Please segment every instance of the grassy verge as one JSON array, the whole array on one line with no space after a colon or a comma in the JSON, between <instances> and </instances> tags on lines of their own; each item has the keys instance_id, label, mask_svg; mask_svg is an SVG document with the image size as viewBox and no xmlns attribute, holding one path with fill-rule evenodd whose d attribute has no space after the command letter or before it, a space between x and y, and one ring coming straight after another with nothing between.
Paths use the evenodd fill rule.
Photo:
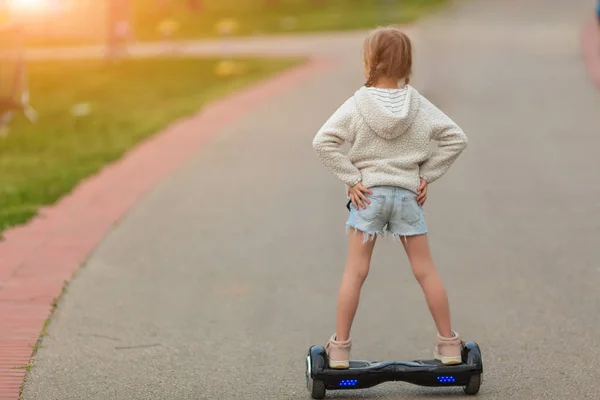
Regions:
<instances>
[{"instance_id":1,"label":"grassy verge","mask_svg":"<svg viewBox=\"0 0 600 400\"><path fill-rule=\"evenodd\" d=\"M447 2L444 0L215 0L200 0L198 9L190 8L190 0L151 1L145 0L132 0L132 9L134 33L137 40L147 41L160 40L161 36L159 28L164 21L171 21L166 24L176 27L172 38L179 39L204 38L218 36L217 24L224 20L233 20L237 24L234 35L244 35L349 30L373 28L378 25L408 23L414 21L426 13ZM30 39L30 45L75 44L72 38L70 43L58 43L46 36Z\"/></svg>"},{"instance_id":2,"label":"grassy verge","mask_svg":"<svg viewBox=\"0 0 600 400\"><path fill-rule=\"evenodd\" d=\"M204 10L194 13L189 11L186 6L186 1L173 2L174 6L167 13L141 5L148 3L143 0L137 0L135 27L137 36L143 40L152 40L158 38L157 26L168 14L179 23L178 35L185 38L214 36L216 23L224 19L234 19L238 25L237 34L244 35L259 33L304 32L344 30L370 28L380 24L411 22L433 7L442 4L444 0L353 0L304 0L288 1L282 0L269 2L252 0L245 0L245 7L210 7L210 1L205 1Z\"/></svg>"},{"instance_id":3,"label":"grassy verge","mask_svg":"<svg viewBox=\"0 0 600 400\"><path fill-rule=\"evenodd\" d=\"M26 222L43 206L51 204L70 191L84 178L98 171L102 166L119 158L134 145L179 118L194 112L213 99L297 64L298 60L276 60L239 59L245 70L236 75L221 78L214 72L219 61L215 59L150 59L146 60L128 60L120 64L109 65L101 61L33 62L29 64L30 86L33 106L39 113L39 121L33 125L21 116L14 120L7 135L0 137L0 233L9 227Z\"/></svg>"}]
</instances>

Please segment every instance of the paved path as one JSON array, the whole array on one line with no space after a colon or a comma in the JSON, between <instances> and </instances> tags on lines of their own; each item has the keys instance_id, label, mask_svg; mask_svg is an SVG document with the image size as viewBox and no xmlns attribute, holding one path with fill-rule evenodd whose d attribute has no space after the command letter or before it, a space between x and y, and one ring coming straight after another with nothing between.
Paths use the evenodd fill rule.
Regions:
<instances>
[{"instance_id":1,"label":"paved path","mask_svg":"<svg viewBox=\"0 0 600 400\"><path fill-rule=\"evenodd\" d=\"M251 114L221 129L188 163L157 186L108 235L70 285L53 318L23 393L23 400L118 399L305 399L303 355L310 344L323 342L333 330L336 292L345 257L343 189L319 164L309 145L316 130L335 108L362 83L357 59L360 43L358 36L342 45L331 41L331 51L344 57L339 68L314 77L258 106ZM579 51L580 22L592 11L588 1L534 0L526 2L491 0L457 2L454 7L424 23L417 34L419 86L463 127L471 139L469 149L446 177L432 187L427 209L434 253L450 292L455 326L464 336L478 340L483 347L486 371L481 399L594 399L600 391L595 367L600 358L598 221L600 188L597 184L600 98L586 79ZM353 333L356 358L389 359L429 356L434 330L420 292L397 243L382 241L378 246ZM460 390L434 390L388 383L370 391L331 395L336 398L427 399L460 397Z\"/></svg>"},{"instance_id":2,"label":"paved path","mask_svg":"<svg viewBox=\"0 0 600 400\"><path fill-rule=\"evenodd\" d=\"M140 57L153 57L159 55L176 55L187 56L236 54L241 55L282 56L328 55L341 55L364 37L365 31L350 32L310 33L299 35L277 35L242 37L218 39L210 39L199 41L179 41L168 44L157 42L145 42L135 43L129 46L127 51L131 56ZM105 56L105 46L81 46L79 47L49 48L30 49L27 53L28 59L64 59L99 58Z\"/></svg>"}]
</instances>

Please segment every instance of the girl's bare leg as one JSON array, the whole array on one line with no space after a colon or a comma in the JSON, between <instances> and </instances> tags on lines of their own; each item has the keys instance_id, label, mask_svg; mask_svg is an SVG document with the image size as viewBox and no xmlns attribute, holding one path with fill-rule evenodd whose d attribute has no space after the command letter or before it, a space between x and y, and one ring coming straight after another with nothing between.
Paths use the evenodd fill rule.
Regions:
<instances>
[{"instance_id":1,"label":"girl's bare leg","mask_svg":"<svg viewBox=\"0 0 600 400\"><path fill-rule=\"evenodd\" d=\"M349 339L351 327L357 310L362 286L368 274L372 253L375 245L376 237L369 241L363 244L363 233L350 228L349 235L349 245L346 265L338 295L337 310L336 337L337 341L344 341Z\"/></svg>"},{"instance_id":2,"label":"girl's bare leg","mask_svg":"<svg viewBox=\"0 0 600 400\"><path fill-rule=\"evenodd\" d=\"M411 264L413 273L422 288L428 306L436 326L440 335L447 338L451 338L453 334L451 327L449 304L447 294L445 288L435 267L429 247L427 235L415 235L417 236L400 237Z\"/></svg>"}]
</instances>

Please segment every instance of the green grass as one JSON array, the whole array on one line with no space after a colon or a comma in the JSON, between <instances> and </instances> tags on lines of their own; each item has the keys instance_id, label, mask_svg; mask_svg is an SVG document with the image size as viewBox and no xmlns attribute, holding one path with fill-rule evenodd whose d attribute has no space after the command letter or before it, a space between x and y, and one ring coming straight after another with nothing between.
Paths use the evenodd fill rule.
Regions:
<instances>
[{"instance_id":1,"label":"green grass","mask_svg":"<svg viewBox=\"0 0 600 400\"><path fill-rule=\"evenodd\" d=\"M118 159L135 144L153 134L173 121L196 111L211 100L299 63L299 60L272 60L238 59L246 67L243 73L225 79L214 74L217 59L151 59L147 60L127 60L120 64L106 64L102 61L34 62L29 64L31 103L39 113L39 121L34 125L21 116L12 121L8 135L0 138L0 232L11 226L27 222L42 206L52 204L75 187L82 179L96 172L104 165ZM72 106L79 103L88 103L92 106L90 115L77 117L71 113Z\"/></svg>"},{"instance_id":2,"label":"green grass","mask_svg":"<svg viewBox=\"0 0 600 400\"><path fill-rule=\"evenodd\" d=\"M403 23L415 20L434 6L441 4L444 0L391 0L390 5L383 14L380 0L301 0L291 1L279 0L275 5L267 6L265 1L245 0L245 7L228 7L227 2L223 2L221 8L210 8L211 2L205 0L207 10L196 14L190 13L186 8L186 1L176 1L171 14L180 24L180 38L215 36L215 23L225 18L233 18L239 23L238 34L245 35L259 33L325 31L370 28L382 23ZM135 27L138 38L145 40L157 39L156 25L164 18L164 14L154 11L149 7L141 7L148 2L144 0L137 0ZM286 27L285 19L294 22Z\"/></svg>"},{"instance_id":3,"label":"green grass","mask_svg":"<svg viewBox=\"0 0 600 400\"><path fill-rule=\"evenodd\" d=\"M216 24L224 19L234 19L238 25L237 35L269 34L278 33L326 31L368 29L380 25L409 23L414 21L424 14L445 3L447 0L391 0L387 1L375 0L201 0L202 8L199 12L190 11L187 0L170 0L171 6L166 8L159 8L156 1L144 0L133 0L134 29L136 39L144 41L160 40L158 25L166 19L174 19L180 26L174 38L178 39L202 38L217 36ZM36 44L51 44L47 38L33 38L29 43Z\"/></svg>"}]
</instances>

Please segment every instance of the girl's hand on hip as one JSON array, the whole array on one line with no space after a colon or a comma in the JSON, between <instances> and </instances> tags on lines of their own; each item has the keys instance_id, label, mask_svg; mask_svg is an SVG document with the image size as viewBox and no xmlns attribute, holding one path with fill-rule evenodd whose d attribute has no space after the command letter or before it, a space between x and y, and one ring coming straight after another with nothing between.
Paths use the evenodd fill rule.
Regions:
<instances>
[{"instance_id":1,"label":"girl's hand on hip","mask_svg":"<svg viewBox=\"0 0 600 400\"><path fill-rule=\"evenodd\" d=\"M427 198L427 188L428 184L427 181L422 178L420 178L420 185L417 189L418 197L417 195L416 200L419 206L423 206Z\"/></svg>"},{"instance_id":2,"label":"girl's hand on hip","mask_svg":"<svg viewBox=\"0 0 600 400\"><path fill-rule=\"evenodd\" d=\"M367 206L363 203L370 204L370 202L364 194L372 194L372 192L363 186L361 182L352 187L348 190L348 194L355 208L358 210L359 204L364 210Z\"/></svg>"}]
</instances>

